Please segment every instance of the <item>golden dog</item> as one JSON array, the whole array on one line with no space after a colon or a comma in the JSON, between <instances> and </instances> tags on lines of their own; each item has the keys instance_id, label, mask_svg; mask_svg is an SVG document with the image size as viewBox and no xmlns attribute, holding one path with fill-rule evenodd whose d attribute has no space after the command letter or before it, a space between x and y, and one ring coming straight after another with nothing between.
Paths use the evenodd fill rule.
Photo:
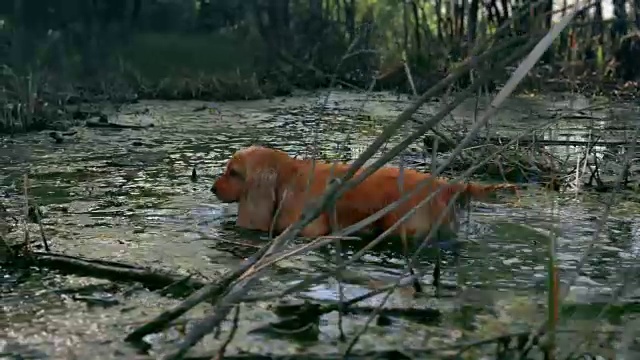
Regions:
<instances>
[{"instance_id":1,"label":"golden dog","mask_svg":"<svg viewBox=\"0 0 640 360\"><path fill-rule=\"evenodd\" d=\"M236 226L255 230L280 232L299 219L306 202L319 200L332 177L341 177L350 166L345 163L332 164L319 161L295 159L283 151L259 146L252 146L237 151L228 162L224 174L214 181L211 191L224 203L239 202ZM396 208L371 224L365 231L383 231L388 229L410 210L432 193L439 189L438 193L393 231L398 236L403 228L407 236L428 233L444 211L440 226L456 233L458 224L455 208L447 209L448 203L457 192L461 203L473 199L485 199L499 189L515 190L515 186L509 184L487 185L468 183L448 183L445 179L435 178L428 174L409 169L403 169L403 193L409 192L424 180L431 178L431 182ZM377 170L357 186L345 192L336 202L335 211L325 211L301 231L300 235L311 238L330 234L332 230L330 218L334 213L337 227L342 228L355 224L382 209L402 196L399 188L400 168L388 166Z\"/></svg>"}]
</instances>

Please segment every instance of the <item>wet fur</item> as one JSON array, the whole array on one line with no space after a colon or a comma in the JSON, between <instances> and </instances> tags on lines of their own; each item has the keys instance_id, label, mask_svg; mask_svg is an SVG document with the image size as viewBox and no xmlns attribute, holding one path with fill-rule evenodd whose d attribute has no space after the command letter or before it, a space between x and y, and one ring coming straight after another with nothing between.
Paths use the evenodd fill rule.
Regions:
<instances>
[{"instance_id":1,"label":"wet fur","mask_svg":"<svg viewBox=\"0 0 640 360\"><path fill-rule=\"evenodd\" d=\"M307 202L321 199L331 177L341 177L347 170L350 164L340 163L334 164L316 161L296 159L279 150L252 145L235 153L228 162L224 174L215 181L211 189L221 201L226 203L239 202L237 226L249 229L280 232L298 220ZM470 183L448 183L445 179L433 177L429 174L410 169L403 169L403 193L409 192L425 179L432 178L431 182L393 211L380 218L367 228L365 232L379 233L391 227L399 218L438 188L443 187L441 191L403 223L407 235L427 234L456 192L461 193L455 206L444 216L441 227L453 232L457 231L458 222L456 208L472 199L487 199L499 189L515 190L515 186L507 184L485 185ZM336 203L335 214L338 228L347 227L370 216L401 197L398 181L400 174L400 168L388 166L379 169L357 186L346 192ZM331 234L330 213L324 212L302 230L300 236L315 237ZM394 229L393 235L400 235L402 227ZM308 193L304 194L310 180ZM273 217L278 215L274 222Z\"/></svg>"}]
</instances>

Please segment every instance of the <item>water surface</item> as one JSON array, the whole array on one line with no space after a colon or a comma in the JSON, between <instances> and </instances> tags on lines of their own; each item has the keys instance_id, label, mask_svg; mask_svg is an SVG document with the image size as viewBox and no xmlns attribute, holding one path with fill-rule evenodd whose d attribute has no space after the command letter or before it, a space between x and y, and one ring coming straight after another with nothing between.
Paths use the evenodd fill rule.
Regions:
<instances>
[{"instance_id":1,"label":"water surface","mask_svg":"<svg viewBox=\"0 0 640 360\"><path fill-rule=\"evenodd\" d=\"M240 232L232 226L236 206L221 204L208 190L230 155L239 148L255 143L272 145L302 156L313 154L324 159L353 160L408 103L407 98L384 93L367 95L333 91L328 99L323 92L269 100L218 103L145 101L125 108L124 113L147 110L146 114L128 121L153 122L155 126L144 130L78 128L78 133L63 144L55 144L46 132L0 139L1 201L18 217L23 202L22 175L29 173L29 192L45 210L44 227L56 252L166 269L212 279L240 263L236 243L249 243L243 257L264 241ZM390 297L387 307L437 308L451 315L437 324L425 325L399 317L389 326L373 326L358 346L366 348L436 347L493 333L482 314L470 319L460 315L461 305L483 309L507 329L545 316L542 307L530 305L543 300L548 237L555 236L558 242L558 258L563 274L574 268L594 232L602 207L600 198L557 194L534 187L522 192L520 205L476 203L465 222L459 238L470 241L456 258L445 256L444 281L458 283L465 290L456 298L413 297L403 290ZM131 329L178 302L130 285L117 285L104 280L47 273L19 273L3 270L1 307L5 321L0 330L0 350L40 358L130 358L133 351L119 342ZM569 299L583 304L607 296L621 281L621 269L636 267L640 242L635 207L628 201L617 206ZM237 340L231 343L229 351L285 353L304 351L321 353L337 349L337 313L331 313L322 318L319 340L303 344L246 332L275 318L264 303L243 306ZM544 124L560 110L589 108L592 104L584 98L550 97L538 98L523 97L510 100L491 122L491 131L509 135ZM611 125L607 118L613 110L620 121L616 124L636 123L637 111L628 105L587 110L590 120L561 120L543 132L554 139L582 139L592 131ZM351 284L344 285L347 298L370 291L369 276L384 282L401 270L404 261L387 253L372 252L350 270ZM274 291L295 284L302 275L315 274L332 262L331 252L321 251L283 262L256 288L256 292ZM95 284L98 294L114 296L120 303L103 309L74 299L59 289L86 287ZM478 114L474 100L461 105L443 126L470 126ZM335 301L338 289L333 279L304 293L305 298ZM361 328L367 317L351 314L344 323L348 337ZM160 350L180 335L174 330L148 338ZM425 282L429 284L433 263L425 256L420 267ZM426 118L439 110L438 102L424 106L417 118ZM220 340L209 338L198 349L216 349ZM207 306L201 306L187 317L199 318ZM391 145L410 130L410 124L391 140ZM576 150L568 146L556 149L558 155ZM190 180L194 166L199 176L197 183ZM375 305L380 297L367 300L363 305ZM193 111L207 104L209 111ZM8 237L21 238L19 230Z\"/></svg>"}]
</instances>

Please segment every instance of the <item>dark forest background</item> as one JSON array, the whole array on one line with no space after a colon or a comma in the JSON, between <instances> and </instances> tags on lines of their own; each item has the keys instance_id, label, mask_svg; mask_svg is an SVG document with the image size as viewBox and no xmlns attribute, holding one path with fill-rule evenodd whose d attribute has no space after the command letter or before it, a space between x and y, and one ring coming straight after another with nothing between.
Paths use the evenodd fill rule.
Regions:
<instances>
[{"instance_id":1,"label":"dark forest background","mask_svg":"<svg viewBox=\"0 0 640 360\"><path fill-rule=\"evenodd\" d=\"M416 91L425 90L471 54L475 46L510 41L516 46L537 34L543 34L552 26L552 16L566 13L567 0L518 1L500 0L88 0L11 0L0 2L0 63L2 67L0 102L7 108L21 103L30 112L37 111L38 103L63 103L101 99L124 101L137 98L184 99L252 99L285 94L296 88L313 89L334 84L349 88L394 90L412 92L407 73L411 74ZM613 0L614 17L603 20L603 1L596 0L578 14L574 21L545 55L536 68L544 82L529 81L528 86L553 86L585 80L596 85L634 81L639 75L640 40L636 30L640 24L640 0ZM471 75L460 86L473 80Z\"/></svg>"}]
</instances>

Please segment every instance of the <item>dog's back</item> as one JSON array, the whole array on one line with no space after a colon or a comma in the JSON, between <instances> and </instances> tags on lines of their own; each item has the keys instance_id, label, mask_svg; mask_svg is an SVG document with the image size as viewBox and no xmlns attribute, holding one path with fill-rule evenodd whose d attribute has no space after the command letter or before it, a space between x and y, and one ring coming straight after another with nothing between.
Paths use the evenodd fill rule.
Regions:
<instances>
[{"instance_id":1,"label":"dog's back","mask_svg":"<svg viewBox=\"0 0 640 360\"><path fill-rule=\"evenodd\" d=\"M393 230L392 235L399 235L403 232L409 236L428 233L434 225L438 224L440 229L450 233L456 233L458 229L458 210L471 199L487 199L496 189L514 187L510 185L484 185L469 183L450 183L442 178L436 178L429 174L406 168L401 171L398 167L386 166L377 170L355 187L348 190L315 221L303 235L326 235L332 232L332 216L339 230L357 223L374 214L413 190L425 180L431 181L394 209L363 229L363 232L380 232L389 229L401 218L426 198L432 196L427 202L415 210L414 214ZM291 215L282 225L286 227L287 223L297 220L306 202L320 200L332 178L341 178L351 165L343 162L331 163L306 159L297 161L295 179L289 179L294 190L285 205ZM454 204L447 208L456 193L460 194ZM363 171L361 168L356 175Z\"/></svg>"}]
</instances>

